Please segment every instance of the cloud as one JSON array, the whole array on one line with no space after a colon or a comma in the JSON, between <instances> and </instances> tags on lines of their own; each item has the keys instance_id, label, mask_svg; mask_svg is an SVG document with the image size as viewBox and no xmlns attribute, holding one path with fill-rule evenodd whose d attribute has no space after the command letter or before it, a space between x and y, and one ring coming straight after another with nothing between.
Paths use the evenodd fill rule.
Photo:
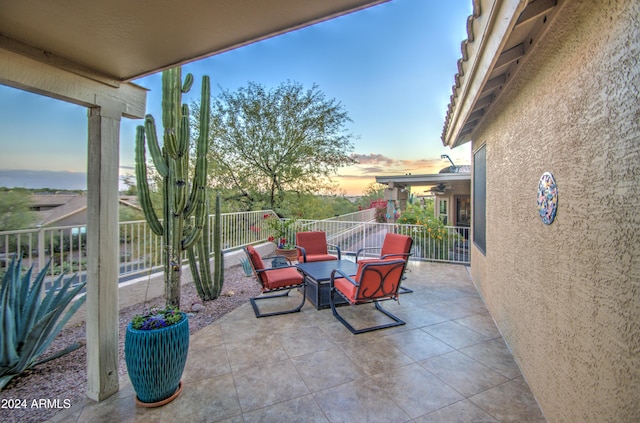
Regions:
<instances>
[{"instance_id":1,"label":"cloud","mask_svg":"<svg viewBox=\"0 0 640 423\"><path fill-rule=\"evenodd\" d=\"M391 164L397 161L397 160L390 158L380 154L359 154L355 153L350 156L359 164Z\"/></svg>"},{"instance_id":2,"label":"cloud","mask_svg":"<svg viewBox=\"0 0 640 423\"><path fill-rule=\"evenodd\" d=\"M448 166L441 158L433 159L427 159L405 160L395 159L379 154L352 154L351 156L357 163L344 169L341 176L353 178L360 177L362 178L367 177L393 175L403 175L408 173L415 174L432 174L437 173L443 168Z\"/></svg>"}]
</instances>

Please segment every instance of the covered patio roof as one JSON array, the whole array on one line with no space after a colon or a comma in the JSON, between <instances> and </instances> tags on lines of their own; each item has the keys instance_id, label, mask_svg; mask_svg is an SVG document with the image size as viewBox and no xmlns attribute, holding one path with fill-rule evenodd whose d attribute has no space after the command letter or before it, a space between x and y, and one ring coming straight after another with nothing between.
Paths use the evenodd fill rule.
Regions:
<instances>
[{"instance_id":1,"label":"covered patio roof","mask_svg":"<svg viewBox=\"0 0 640 423\"><path fill-rule=\"evenodd\" d=\"M433 174L411 175L383 176L376 176L376 182L378 183L387 185L392 184L396 187L415 186L434 186L443 183L455 183L453 182L469 183L471 178L470 173L445 173Z\"/></svg>"},{"instance_id":2,"label":"covered patio roof","mask_svg":"<svg viewBox=\"0 0 640 423\"><path fill-rule=\"evenodd\" d=\"M116 0L97 1L71 0L56 2L45 0L5 0L0 11L0 49L4 49L113 86L148 74L203 58L387 1L383 0L224 0L142 1ZM10 81L0 81L11 85Z\"/></svg>"}]
</instances>

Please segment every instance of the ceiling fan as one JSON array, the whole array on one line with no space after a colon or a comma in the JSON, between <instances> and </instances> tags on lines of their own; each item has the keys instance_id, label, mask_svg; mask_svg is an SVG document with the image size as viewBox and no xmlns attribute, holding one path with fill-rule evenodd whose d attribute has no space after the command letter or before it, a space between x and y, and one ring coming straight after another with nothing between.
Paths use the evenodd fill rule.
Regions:
<instances>
[{"instance_id":1,"label":"ceiling fan","mask_svg":"<svg viewBox=\"0 0 640 423\"><path fill-rule=\"evenodd\" d=\"M434 194L439 195L443 195L447 189L450 189L450 187L448 187L443 183L439 183L438 185L431 188L431 192Z\"/></svg>"}]
</instances>

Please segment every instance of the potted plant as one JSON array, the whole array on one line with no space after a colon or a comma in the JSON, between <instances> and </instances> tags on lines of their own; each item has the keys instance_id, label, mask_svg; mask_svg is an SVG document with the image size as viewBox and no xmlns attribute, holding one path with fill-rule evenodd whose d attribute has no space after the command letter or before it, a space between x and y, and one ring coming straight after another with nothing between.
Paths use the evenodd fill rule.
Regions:
<instances>
[{"instance_id":1,"label":"potted plant","mask_svg":"<svg viewBox=\"0 0 640 423\"><path fill-rule=\"evenodd\" d=\"M290 261L297 260L298 255L298 251L295 247L295 233L297 221L296 219L289 219L283 220L272 214L266 214L262 217L266 220L267 226L275 235L268 237L268 240L276 245L276 255L284 256Z\"/></svg>"},{"instance_id":2,"label":"potted plant","mask_svg":"<svg viewBox=\"0 0 640 423\"><path fill-rule=\"evenodd\" d=\"M191 88L193 76L189 73L182 82L181 67L163 71L162 119L164 131L164 143L159 143L153 116L146 115L144 125L137 126L136 141L136 180L140 205L151 230L157 235L162 237L165 292L165 308L148 311L138 316L128 325L125 335L125 359L132 384L137 394L136 403L148 407L163 405L175 398L181 391L182 387L180 379L186 362L189 342L189 329L187 315L180 312L180 283L183 258L186 254L198 293L204 300L216 297L221 287L220 281L214 283L209 266L209 253L208 236L202 236L203 230L208 230L207 179L207 162L206 155L209 135L210 85L208 76L203 76L198 136L195 147L196 158L191 157L190 115L188 106L181 103L181 95ZM162 213L156 212L150 196L151 188L147 180L146 151L147 146L156 170L161 177ZM221 261L217 260L216 278L223 278ZM189 170L190 163L195 163L194 169ZM195 249L200 263L196 263ZM216 209L219 216L219 201Z\"/></svg>"},{"instance_id":3,"label":"potted plant","mask_svg":"<svg viewBox=\"0 0 640 423\"><path fill-rule=\"evenodd\" d=\"M181 377L186 363L189 343L189 328L187 315L177 309L171 308L152 309L142 314L135 316L126 328L125 343L125 359L130 379L136 393L136 404L145 407L155 407L163 405L175 399L182 391Z\"/></svg>"}]
</instances>

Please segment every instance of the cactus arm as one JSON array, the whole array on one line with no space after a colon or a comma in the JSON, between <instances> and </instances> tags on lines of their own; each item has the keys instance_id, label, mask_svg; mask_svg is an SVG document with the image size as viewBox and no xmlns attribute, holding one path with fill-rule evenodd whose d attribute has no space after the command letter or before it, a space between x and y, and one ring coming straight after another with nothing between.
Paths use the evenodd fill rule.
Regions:
<instances>
[{"instance_id":1,"label":"cactus arm","mask_svg":"<svg viewBox=\"0 0 640 423\"><path fill-rule=\"evenodd\" d=\"M158 140L157 135L155 121L152 115L147 115L145 118L145 134L148 140L149 152L156 168L161 177L166 177L168 173L168 166L166 161L163 156Z\"/></svg>"},{"instance_id":2,"label":"cactus arm","mask_svg":"<svg viewBox=\"0 0 640 423\"><path fill-rule=\"evenodd\" d=\"M203 230L204 224L207 218L204 201L197 201L195 208L195 223L187 232L182 242L182 248L186 250L194 246L194 245L200 236L207 236L202 234Z\"/></svg>"},{"instance_id":3,"label":"cactus arm","mask_svg":"<svg viewBox=\"0 0 640 423\"><path fill-rule=\"evenodd\" d=\"M196 290L200 298L206 298L203 288L203 285L197 268L197 264L195 256L194 250L195 249L191 248L187 250L187 255L190 269Z\"/></svg>"},{"instance_id":4,"label":"cactus arm","mask_svg":"<svg viewBox=\"0 0 640 423\"><path fill-rule=\"evenodd\" d=\"M178 136L177 131L180 121L179 112L180 114L181 89L180 85L181 73L180 67L164 71L162 75L162 84L163 90L162 101L164 136L164 146L170 157L173 159L178 159Z\"/></svg>"},{"instance_id":5,"label":"cactus arm","mask_svg":"<svg viewBox=\"0 0 640 423\"><path fill-rule=\"evenodd\" d=\"M157 235L163 235L163 228L152 205L150 197L149 187L147 179L147 172L145 152L145 131L143 126L138 126L137 129L135 150L136 174L136 182L140 204L150 228Z\"/></svg>"},{"instance_id":6,"label":"cactus arm","mask_svg":"<svg viewBox=\"0 0 640 423\"><path fill-rule=\"evenodd\" d=\"M197 189L200 187L206 187L207 169L207 152L210 121L210 80L208 76L203 76L202 83L200 110L200 121L199 132L196 147L196 165L194 175L193 187L185 211L189 217L193 214L197 200L204 201L204 194Z\"/></svg>"},{"instance_id":7,"label":"cactus arm","mask_svg":"<svg viewBox=\"0 0 640 423\"><path fill-rule=\"evenodd\" d=\"M185 79L181 89L182 93L187 93L191 88L194 81L194 76L190 73L188 73L185 77Z\"/></svg>"},{"instance_id":8,"label":"cactus arm","mask_svg":"<svg viewBox=\"0 0 640 423\"><path fill-rule=\"evenodd\" d=\"M217 298L220 294L222 290L224 279L224 258L222 250L222 244L221 235L222 231L221 218L221 212L220 197L218 193L216 196L214 226L214 240L213 238L214 246L214 273L213 284L214 298Z\"/></svg>"},{"instance_id":9,"label":"cactus arm","mask_svg":"<svg viewBox=\"0 0 640 423\"><path fill-rule=\"evenodd\" d=\"M189 108L187 104L182 104L182 115L180 128L179 139L178 153L180 157L184 157L188 155L189 146L190 140L190 131L189 112Z\"/></svg>"}]
</instances>

